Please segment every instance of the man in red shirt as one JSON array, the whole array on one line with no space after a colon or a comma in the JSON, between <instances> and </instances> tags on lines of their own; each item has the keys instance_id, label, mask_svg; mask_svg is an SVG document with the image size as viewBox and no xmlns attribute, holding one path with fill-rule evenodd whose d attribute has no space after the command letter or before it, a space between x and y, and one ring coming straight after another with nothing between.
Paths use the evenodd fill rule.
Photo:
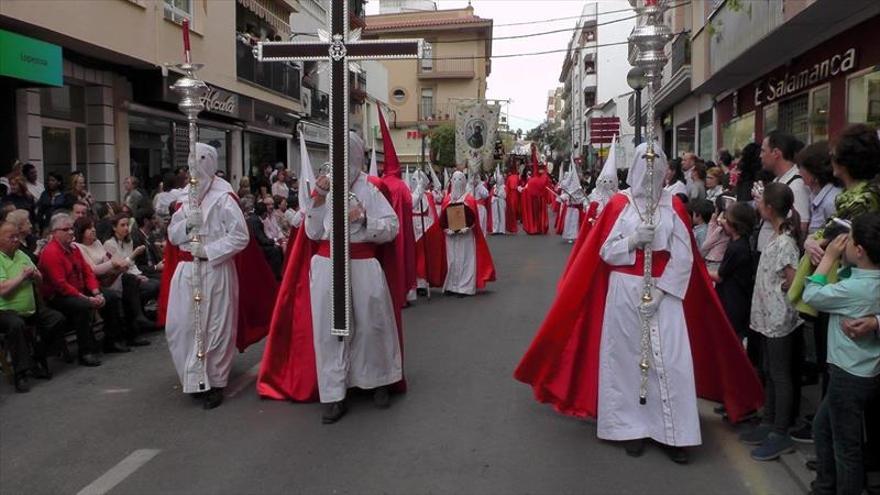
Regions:
<instances>
[{"instance_id":1,"label":"man in red shirt","mask_svg":"<svg viewBox=\"0 0 880 495\"><path fill-rule=\"evenodd\" d=\"M50 306L63 313L76 331L79 363L85 366L98 366L102 363L95 357L96 343L91 328L91 310L100 309L104 322L105 352L128 352L128 348L114 338L120 329L119 320L119 301L109 304L101 292L100 285L91 268L78 249L72 245L74 237L72 217L65 213L60 213L53 216L50 222L51 240L44 249L39 259L39 268L43 275L42 294Z\"/></svg>"}]
</instances>

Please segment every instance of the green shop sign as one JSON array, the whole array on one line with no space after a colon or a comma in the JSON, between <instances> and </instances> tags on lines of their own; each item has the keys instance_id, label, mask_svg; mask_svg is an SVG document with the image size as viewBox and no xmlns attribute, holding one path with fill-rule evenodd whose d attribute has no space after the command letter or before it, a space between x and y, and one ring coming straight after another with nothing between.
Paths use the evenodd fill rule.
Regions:
<instances>
[{"instance_id":1,"label":"green shop sign","mask_svg":"<svg viewBox=\"0 0 880 495\"><path fill-rule=\"evenodd\" d=\"M59 46L0 29L0 75L53 86L63 86L63 73L62 50Z\"/></svg>"}]
</instances>

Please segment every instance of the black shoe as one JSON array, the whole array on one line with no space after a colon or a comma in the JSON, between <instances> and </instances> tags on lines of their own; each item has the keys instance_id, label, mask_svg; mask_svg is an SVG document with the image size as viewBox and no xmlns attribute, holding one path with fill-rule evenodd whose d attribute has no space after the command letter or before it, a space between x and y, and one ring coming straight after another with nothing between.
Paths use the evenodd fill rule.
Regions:
<instances>
[{"instance_id":1,"label":"black shoe","mask_svg":"<svg viewBox=\"0 0 880 495\"><path fill-rule=\"evenodd\" d=\"M817 468L817 461L814 459L810 459L812 460L807 460L805 463L805 467L807 470L815 472Z\"/></svg>"},{"instance_id":2,"label":"black shoe","mask_svg":"<svg viewBox=\"0 0 880 495\"><path fill-rule=\"evenodd\" d=\"M682 447L678 447L668 446L664 445L664 449L668 457L674 462L678 464L687 464L689 461L689 456L686 450Z\"/></svg>"},{"instance_id":3,"label":"black shoe","mask_svg":"<svg viewBox=\"0 0 880 495\"><path fill-rule=\"evenodd\" d=\"M322 424L333 424L343 417L347 411L347 410L344 400L332 403L326 404L324 411L322 414Z\"/></svg>"},{"instance_id":4,"label":"black shoe","mask_svg":"<svg viewBox=\"0 0 880 495\"><path fill-rule=\"evenodd\" d=\"M130 348L120 342L112 342L112 343L104 345L104 353L125 353L132 352Z\"/></svg>"},{"instance_id":5,"label":"black shoe","mask_svg":"<svg viewBox=\"0 0 880 495\"><path fill-rule=\"evenodd\" d=\"M421 297L427 297L428 295L428 290L423 288L419 288L418 290L417 288L417 295Z\"/></svg>"},{"instance_id":6,"label":"black shoe","mask_svg":"<svg viewBox=\"0 0 880 495\"><path fill-rule=\"evenodd\" d=\"M126 344L131 347L139 347L148 346L152 343L149 340L139 337L127 340Z\"/></svg>"},{"instance_id":7,"label":"black shoe","mask_svg":"<svg viewBox=\"0 0 880 495\"><path fill-rule=\"evenodd\" d=\"M217 407L222 404L224 398L223 393L223 388L212 388L212 389L204 393L203 399L204 399L203 407L206 411Z\"/></svg>"},{"instance_id":8,"label":"black shoe","mask_svg":"<svg viewBox=\"0 0 880 495\"><path fill-rule=\"evenodd\" d=\"M390 394L388 386L382 386L375 389L373 396L374 405L380 409L386 409L390 407Z\"/></svg>"},{"instance_id":9,"label":"black shoe","mask_svg":"<svg viewBox=\"0 0 880 495\"><path fill-rule=\"evenodd\" d=\"M79 357L79 364L84 366L91 367L96 367L101 365L101 361L92 354L85 354Z\"/></svg>"},{"instance_id":10,"label":"black shoe","mask_svg":"<svg viewBox=\"0 0 880 495\"><path fill-rule=\"evenodd\" d=\"M626 441L624 447L627 455L634 457L640 457L644 453L645 447L645 439L636 439L632 440Z\"/></svg>"},{"instance_id":11,"label":"black shoe","mask_svg":"<svg viewBox=\"0 0 880 495\"><path fill-rule=\"evenodd\" d=\"M720 406L716 406L713 410L714 413L717 414L724 416L727 414L726 407L723 405L718 405Z\"/></svg>"},{"instance_id":12,"label":"black shoe","mask_svg":"<svg viewBox=\"0 0 880 495\"><path fill-rule=\"evenodd\" d=\"M17 372L14 376L14 387L17 393L26 393L30 391L30 386L28 382L27 377L25 372Z\"/></svg>"},{"instance_id":13,"label":"black shoe","mask_svg":"<svg viewBox=\"0 0 880 495\"><path fill-rule=\"evenodd\" d=\"M149 319L144 316L139 316L135 318L133 323L137 328L144 329L155 329L156 325L155 321Z\"/></svg>"},{"instance_id":14,"label":"black shoe","mask_svg":"<svg viewBox=\"0 0 880 495\"><path fill-rule=\"evenodd\" d=\"M814 442L812 434L812 424L808 422L801 427L791 430L789 435L792 440L799 443L809 444L813 444Z\"/></svg>"},{"instance_id":15,"label":"black shoe","mask_svg":"<svg viewBox=\"0 0 880 495\"><path fill-rule=\"evenodd\" d=\"M59 356L65 363L69 364L73 363L74 359L65 340L62 338L61 350L60 348Z\"/></svg>"}]
</instances>

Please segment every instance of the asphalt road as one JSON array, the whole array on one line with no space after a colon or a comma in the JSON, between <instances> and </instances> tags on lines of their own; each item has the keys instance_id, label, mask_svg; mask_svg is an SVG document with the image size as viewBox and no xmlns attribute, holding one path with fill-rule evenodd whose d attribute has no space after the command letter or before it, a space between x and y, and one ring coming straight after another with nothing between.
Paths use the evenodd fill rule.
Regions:
<instances>
[{"instance_id":1,"label":"asphalt road","mask_svg":"<svg viewBox=\"0 0 880 495\"><path fill-rule=\"evenodd\" d=\"M747 449L736 441L736 432L711 413L712 404L702 404L704 445L692 450L692 462L685 466L672 464L659 449L650 448L641 459L628 458L620 446L596 440L594 424L561 416L533 400L529 388L513 380L512 373L555 295L555 282L570 249L556 236L534 237L519 236L490 239L500 279L486 293L465 299L435 297L405 310L407 376L410 392L394 398L391 410L375 410L368 397L354 398L348 415L338 425L321 425L319 405L259 400L253 388L262 344L237 357L225 405L207 412L180 391L162 334L150 335L153 345L126 355L107 356L99 369L52 363L57 376L51 382L36 382L30 394L15 394L7 382L0 383L0 494L116 493L123 494L394 493L520 493L793 494L801 491L780 463L753 463Z\"/></svg>"}]
</instances>

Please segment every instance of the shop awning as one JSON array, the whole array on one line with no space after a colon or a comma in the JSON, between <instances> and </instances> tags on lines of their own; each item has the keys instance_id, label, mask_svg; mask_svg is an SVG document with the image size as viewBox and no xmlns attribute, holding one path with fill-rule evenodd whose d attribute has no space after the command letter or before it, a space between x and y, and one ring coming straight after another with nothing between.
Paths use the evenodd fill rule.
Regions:
<instances>
[{"instance_id":1,"label":"shop awning","mask_svg":"<svg viewBox=\"0 0 880 495\"><path fill-rule=\"evenodd\" d=\"M239 3L272 26L284 40L288 39L291 29L288 22L291 12L272 0L238 0Z\"/></svg>"}]
</instances>

